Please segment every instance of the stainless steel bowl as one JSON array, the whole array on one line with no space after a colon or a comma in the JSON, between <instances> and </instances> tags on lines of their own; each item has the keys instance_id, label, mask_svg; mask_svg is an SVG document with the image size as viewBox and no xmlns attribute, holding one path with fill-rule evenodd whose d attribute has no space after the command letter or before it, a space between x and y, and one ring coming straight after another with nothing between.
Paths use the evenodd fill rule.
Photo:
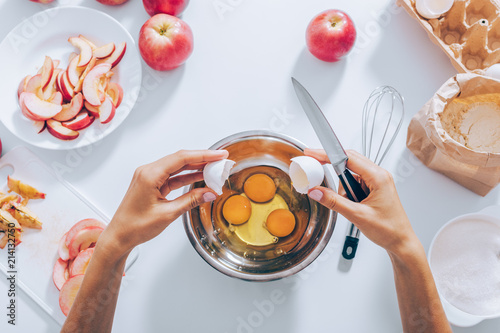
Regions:
<instances>
[{"instance_id":1,"label":"stainless steel bowl","mask_svg":"<svg viewBox=\"0 0 500 333\"><path fill-rule=\"evenodd\" d=\"M250 281L270 281L293 275L306 267L316 259L326 246L334 230L337 215L314 201L308 199L309 205L307 223L297 242L277 255L269 255L274 248L270 246L261 250L249 246L249 251L241 252L241 244L229 240L226 233L214 224L214 220L212 215L213 203L207 203L185 214L183 218L186 232L190 241L195 249L207 263L217 270L229 276ZM234 174L251 167L262 166L269 166L277 168L287 173L291 158L302 155L306 146L291 137L268 131L247 131L230 136L213 145L210 149L224 149L229 151L229 158L237 163L230 173ZM333 188L334 184L331 172L325 167L325 179L323 185ZM186 192L196 187L205 187L204 182L199 182L188 188Z\"/></svg>"}]
</instances>

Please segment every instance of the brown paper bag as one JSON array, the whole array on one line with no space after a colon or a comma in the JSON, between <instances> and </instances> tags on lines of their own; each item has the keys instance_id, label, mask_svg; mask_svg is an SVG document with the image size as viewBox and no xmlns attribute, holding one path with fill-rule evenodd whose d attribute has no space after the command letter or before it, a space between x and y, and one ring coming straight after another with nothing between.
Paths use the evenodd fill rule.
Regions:
<instances>
[{"instance_id":1,"label":"brown paper bag","mask_svg":"<svg viewBox=\"0 0 500 333\"><path fill-rule=\"evenodd\" d=\"M492 190L500 181L500 153L493 153L473 151L453 139L443 128L441 124L439 114L444 111L445 106L456 97L467 97L479 94L494 93L500 93L500 81L474 74L460 74L448 80L412 119L408 128L407 147L428 167L445 175L460 184L478 194L484 196Z\"/></svg>"}]
</instances>

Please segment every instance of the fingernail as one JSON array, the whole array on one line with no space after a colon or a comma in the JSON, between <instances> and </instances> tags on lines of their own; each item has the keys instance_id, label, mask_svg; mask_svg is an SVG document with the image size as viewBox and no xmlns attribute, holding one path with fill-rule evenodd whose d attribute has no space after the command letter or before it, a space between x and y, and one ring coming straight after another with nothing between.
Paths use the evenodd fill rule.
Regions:
<instances>
[{"instance_id":1,"label":"fingernail","mask_svg":"<svg viewBox=\"0 0 500 333\"><path fill-rule=\"evenodd\" d=\"M314 200L319 202L322 198L323 197L323 193L319 190L313 190L309 192L308 196Z\"/></svg>"},{"instance_id":2,"label":"fingernail","mask_svg":"<svg viewBox=\"0 0 500 333\"><path fill-rule=\"evenodd\" d=\"M203 199L204 203L211 202L215 200L216 199L216 195L211 192L208 192L203 195Z\"/></svg>"}]
</instances>

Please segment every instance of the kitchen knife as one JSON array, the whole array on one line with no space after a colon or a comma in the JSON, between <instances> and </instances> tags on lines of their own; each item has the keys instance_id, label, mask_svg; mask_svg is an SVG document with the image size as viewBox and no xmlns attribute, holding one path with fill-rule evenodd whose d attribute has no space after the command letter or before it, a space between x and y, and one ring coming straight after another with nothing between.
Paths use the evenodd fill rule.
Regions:
<instances>
[{"instance_id":1,"label":"kitchen knife","mask_svg":"<svg viewBox=\"0 0 500 333\"><path fill-rule=\"evenodd\" d=\"M341 144L326 118L321 110L307 90L294 78L291 79L298 98L324 149L335 171L339 177L341 183L346 192L347 196L351 201L360 202L367 197L359 182L353 176L346 166L348 158ZM345 259L353 259L356 253L359 240L359 230L352 224L350 230L346 238L342 254Z\"/></svg>"}]
</instances>

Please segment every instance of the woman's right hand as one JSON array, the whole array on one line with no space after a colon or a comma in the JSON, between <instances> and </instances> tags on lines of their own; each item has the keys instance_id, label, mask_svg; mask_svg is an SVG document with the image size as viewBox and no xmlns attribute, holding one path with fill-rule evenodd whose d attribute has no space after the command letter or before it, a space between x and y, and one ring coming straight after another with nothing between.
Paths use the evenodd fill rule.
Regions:
<instances>
[{"instance_id":1,"label":"woman's right hand","mask_svg":"<svg viewBox=\"0 0 500 333\"><path fill-rule=\"evenodd\" d=\"M341 214L359 228L363 234L375 243L387 250L391 254L400 256L414 250L415 246L421 247L421 244L413 230L401 203L391 174L362 155L354 151L347 151L348 158L347 167L358 176L369 196L360 203L353 202L346 198L343 188L338 189L343 195L324 187L317 187L309 191L309 196L326 207ZM323 150L316 150L306 149L305 154L314 158L324 164L329 162L327 155Z\"/></svg>"}]
</instances>

